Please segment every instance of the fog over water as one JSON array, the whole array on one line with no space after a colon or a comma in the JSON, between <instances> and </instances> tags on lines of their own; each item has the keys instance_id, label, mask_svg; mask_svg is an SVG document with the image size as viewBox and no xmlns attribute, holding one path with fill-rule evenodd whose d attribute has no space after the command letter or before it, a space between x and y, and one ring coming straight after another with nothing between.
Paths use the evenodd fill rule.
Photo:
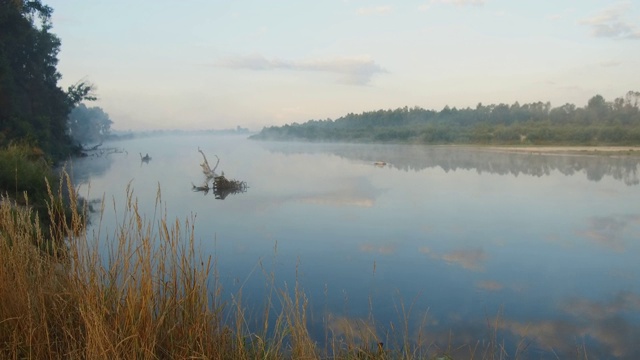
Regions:
<instances>
[{"instance_id":1,"label":"fog over water","mask_svg":"<svg viewBox=\"0 0 640 360\"><path fill-rule=\"evenodd\" d=\"M415 335L421 323L430 340L445 348L451 339L455 344L489 340L492 332L487 324L499 316L499 338L505 339L507 351L513 356L518 339L527 337L527 358L564 358L583 345L595 359L606 353L622 360L640 357L640 290L638 256L640 252L639 157L521 154L491 151L485 148L394 145L278 143L249 141L243 137L192 136L135 139L107 144L127 152L77 160L69 165L82 195L91 198L105 197L107 206L101 225L112 232L116 223L112 208L123 209L126 185L131 186L143 212L153 217L159 187L169 220L196 217L195 234L204 254L213 254L226 297L241 291L249 309L258 319L268 286L267 273L275 273L275 286L293 288L296 278L310 300L310 330L321 340L325 323L337 334L349 325L368 323L382 338L392 322L396 328L408 317L410 335ZM191 189L202 181L200 147L212 164L217 154L225 176L248 182L248 191L221 199ZM139 153L151 155L151 161L141 163ZM374 166L375 161L386 161L385 167Z\"/></svg>"}]
</instances>

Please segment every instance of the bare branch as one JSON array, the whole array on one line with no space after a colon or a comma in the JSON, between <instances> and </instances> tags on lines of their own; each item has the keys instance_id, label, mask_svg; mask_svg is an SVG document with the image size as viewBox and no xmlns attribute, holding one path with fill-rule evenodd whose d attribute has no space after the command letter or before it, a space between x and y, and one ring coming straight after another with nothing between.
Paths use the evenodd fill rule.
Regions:
<instances>
[{"instance_id":1,"label":"bare branch","mask_svg":"<svg viewBox=\"0 0 640 360\"><path fill-rule=\"evenodd\" d=\"M215 172L220 161L220 160L217 155L213 155L217 157L217 162L214 168L212 170L205 155L203 151L199 148L198 147L198 151L202 154L204 161L200 166L201 166L206 177L209 179L216 177L217 175Z\"/></svg>"}]
</instances>

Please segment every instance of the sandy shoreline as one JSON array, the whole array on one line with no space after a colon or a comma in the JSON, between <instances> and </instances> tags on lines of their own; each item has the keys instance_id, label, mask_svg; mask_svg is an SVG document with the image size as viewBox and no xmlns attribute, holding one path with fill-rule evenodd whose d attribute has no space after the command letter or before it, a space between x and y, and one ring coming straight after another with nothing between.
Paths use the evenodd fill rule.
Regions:
<instances>
[{"instance_id":1,"label":"sandy shoreline","mask_svg":"<svg viewBox=\"0 0 640 360\"><path fill-rule=\"evenodd\" d=\"M640 156L640 146L489 146L485 149L493 151L516 152L544 154L578 154L601 155L627 155Z\"/></svg>"}]
</instances>

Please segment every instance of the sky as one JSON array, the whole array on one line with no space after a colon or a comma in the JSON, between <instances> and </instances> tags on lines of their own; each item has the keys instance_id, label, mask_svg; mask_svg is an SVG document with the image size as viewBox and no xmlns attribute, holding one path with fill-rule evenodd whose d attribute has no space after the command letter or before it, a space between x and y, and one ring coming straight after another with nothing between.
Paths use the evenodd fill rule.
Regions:
<instances>
[{"instance_id":1,"label":"sky","mask_svg":"<svg viewBox=\"0 0 640 360\"><path fill-rule=\"evenodd\" d=\"M268 126L339 117L351 113L416 106L439 111L446 106L464 108L482 104L549 102L553 108L568 103L583 106L597 93L610 102L631 90L640 92L640 1L568 0L319 0L133 0L42 0L53 9L53 31L62 41L58 67L63 88L83 80L94 84L99 100L87 106L99 106L111 116L114 130L187 129L226 129L240 126L256 131Z\"/></svg>"}]
</instances>

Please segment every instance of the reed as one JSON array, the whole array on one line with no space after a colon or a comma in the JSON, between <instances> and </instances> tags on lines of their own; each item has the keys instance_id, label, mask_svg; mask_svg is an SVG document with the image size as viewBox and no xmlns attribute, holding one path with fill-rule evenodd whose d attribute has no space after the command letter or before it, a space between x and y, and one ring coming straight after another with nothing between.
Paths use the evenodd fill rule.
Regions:
<instances>
[{"instance_id":1,"label":"reed","mask_svg":"<svg viewBox=\"0 0 640 360\"><path fill-rule=\"evenodd\" d=\"M313 359L455 359L496 359L508 358L495 338L487 345L440 349L420 330L416 336L409 328L413 306L398 305L399 323L384 327L382 333L372 317L355 321L327 316L324 347L311 337L309 329L309 300L298 280L292 288L275 286L275 275L260 265L266 280L265 300L258 317L252 317L243 304L241 291L230 297L231 301L221 302L223 289L216 271L215 258L199 253L194 235L195 215L184 221L170 221L162 207L162 194L158 188L156 206L160 216L149 218L143 215L130 187L126 191L126 205L119 215L117 229L108 234L98 232L95 236L87 236L82 208L67 213L59 207L62 194L70 194L71 202L80 203L67 175L55 189L47 185L47 214L53 219L48 232L34 218L28 197L20 201L0 194L0 358L61 359ZM42 252L43 244L58 244ZM104 198L100 214L105 212Z\"/></svg>"}]
</instances>

